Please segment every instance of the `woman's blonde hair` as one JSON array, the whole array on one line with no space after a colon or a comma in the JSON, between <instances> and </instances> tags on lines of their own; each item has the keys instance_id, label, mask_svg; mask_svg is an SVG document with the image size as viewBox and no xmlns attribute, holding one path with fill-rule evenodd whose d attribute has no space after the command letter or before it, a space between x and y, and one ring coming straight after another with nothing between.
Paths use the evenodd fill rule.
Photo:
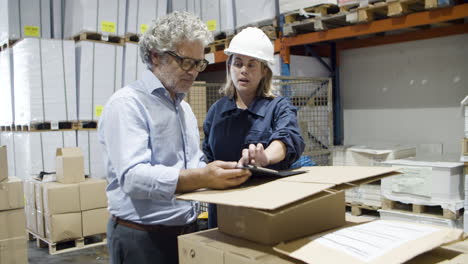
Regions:
<instances>
[{"instance_id":1,"label":"woman's blonde hair","mask_svg":"<svg viewBox=\"0 0 468 264\"><path fill-rule=\"evenodd\" d=\"M275 98L273 83L272 85L272 80L273 74L271 70L264 61L258 60L261 64L261 71L266 70L266 74L261 80L257 88L256 96L270 98ZM236 98L236 89L233 82L230 74L230 70L231 64L234 54L229 56L226 62L226 84L220 88L219 93L230 98Z\"/></svg>"}]
</instances>

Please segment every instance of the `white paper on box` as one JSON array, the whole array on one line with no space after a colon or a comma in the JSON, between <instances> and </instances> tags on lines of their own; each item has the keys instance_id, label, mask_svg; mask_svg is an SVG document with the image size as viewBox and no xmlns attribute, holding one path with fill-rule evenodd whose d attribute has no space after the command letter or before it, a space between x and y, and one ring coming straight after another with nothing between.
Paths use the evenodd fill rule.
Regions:
<instances>
[{"instance_id":1,"label":"white paper on box","mask_svg":"<svg viewBox=\"0 0 468 264\"><path fill-rule=\"evenodd\" d=\"M65 0L65 7L64 30L64 38L70 38L82 32L96 32L101 33L104 35L112 35L123 36L125 32L126 0Z\"/></svg>"},{"instance_id":2,"label":"white paper on box","mask_svg":"<svg viewBox=\"0 0 468 264\"><path fill-rule=\"evenodd\" d=\"M85 41L81 41L76 44L77 50L77 64L79 67L78 77L79 81L78 93L79 109L78 118L81 120L98 120L99 116L96 115L97 109L102 109L114 91L121 88L122 80L123 46L118 45Z\"/></svg>"},{"instance_id":3,"label":"white paper on box","mask_svg":"<svg viewBox=\"0 0 468 264\"><path fill-rule=\"evenodd\" d=\"M400 246L409 241L429 235L439 230L428 226L422 226L401 222L400 223L382 220L380 221L375 221L365 224L347 228L331 233L317 239L316 241L324 245L346 253L355 257L363 261L370 262L374 259L385 254L391 250Z\"/></svg>"},{"instance_id":4,"label":"white paper on box","mask_svg":"<svg viewBox=\"0 0 468 264\"><path fill-rule=\"evenodd\" d=\"M124 49L124 61L123 66L124 64L123 81L123 87L134 81L139 79L143 71L147 69L147 66L141 61L140 54L138 44L136 43L126 42Z\"/></svg>"},{"instance_id":5,"label":"white paper on box","mask_svg":"<svg viewBox=\"0 0 468 264\"><path fill-rule=\"evenodd\" d=\"M259 23L267 20L274 19L276 15L276 10L275 1L265 0L259 0L255 1L247 0L235 0L235 14L236 28L243 27L248 25L252 25L254 26ZM261 12L258 11L261 10Z\"/></svg>"},{"instance_id":6,"label":"white paper on box","mask_svg":"<svg viewBox=\"0 0 468 264\"><path fill-rule=\"evenodd\" d=\"M432 167L419 167L399 166L399 167L403 173L402 175L399 175L392 178L392 190L393 192L414 194L417 195L429 197L431 196L432 184Z\"/></svg>"},{"instance_id":7,"label":"white paper on box","mask_svg":"<svg viewBox=\"0 0 468 264\"><path fill-rule=\"evenodd\" d=\"M1 132L0 135L0 140L1 144L0 145L5 145L7 148L7 154L8 160L7 158L8 166L8 171L9 175L17 176L16 173L16 169L15 154L16 156L15 150L14 137L14 133L12 132Z\"/></svg>"},{"instance_id":8,"label":"white paper on box","mask_svg":"<svg viewBox=\"0 0 468 264\"><path fill-rule=\"evenodd\" d=\"M127 7L127 20L126 33L139 34L143 34L146 28L151 25L152 21L158 18L167 14L167 7L168 0L128 0Z\"/></svg>"},{"instance_id":9,"label":"white paper on box","mask_svg":"<svg viewBox=\"0 0 468 264\"><path fill-rule=\"evenodd\" d=\"M0 53L0 95L0 126L9 126L14 123L13 116L13 90L13 54L12 49L6 49Z\"/></svg>"}]
</instances>

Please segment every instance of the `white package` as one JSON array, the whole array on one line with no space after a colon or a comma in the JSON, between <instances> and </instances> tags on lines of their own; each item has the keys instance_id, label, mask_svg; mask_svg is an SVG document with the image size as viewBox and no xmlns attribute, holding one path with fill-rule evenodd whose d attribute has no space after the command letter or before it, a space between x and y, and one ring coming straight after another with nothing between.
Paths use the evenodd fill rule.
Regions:
<instances>
[{"instance_id":1,"label":"white package","mask_svg":"<svg viewBox=\"0 0 468 264\"><path fill-rule=\"evenodd\" d=\"M14 134L15 148L14 152L15 154L15 161L17 170L17 174L16 176L24 180L31 177L36 176L42 171L44 171L43 164L42 150L41 143L41 132L17 132Z\"/></svg>"},{"instance_id":2,"label":"white package","mask_svg":"<svg viewBox=\"0 0 468 264\"><path fill-rule=\"evenodd\" d=\"M81 41L76 43L78 79L78 116L79 120L98 120L101 112L105 104L114 92L122 87L123 46L112 44L88 41Z\"/></svg>"},{"instance_id":3,"label":"white package","mask_svg":"<svg viewBox=\"0 0 468 264\"><path fill-rule=\"evenodd\" d=\"M64 36L66 38L70 38L77 35L81 32L94 32L101 33L104 35L111 35L124 36L125 30L126 0L65 0Z\"/></svg>"},{"instance_id":4,"label":"white package","mask_svg":"<svg viewBox=\"0 0 468 264\"><path fill-rule=\"evenodd\" d=\"M402 160L387 161L384 163L391 166L400 168L403 174L396 176L382 179L382 196L388 199L405 203L424 205L439 205L443 208L456 212L455 211L463 207L464 193L464 184L463 163L453 162L436 162L409 160L402 159Z\"/></svg>"},{"instance_id":5,"label":"white package","mask_svg":"<svg viewBox=\"0 0 468 264\"><path fill-rule=\"evenodd\" d=\"M63 39L63 21L64 9L63 0L50 0L51 2L51 37L55 39Z\"/></svg>"},{"instance_id":6,"label":"white package","mask_svg":"<svg viewBox=\"0 0 468 264\"><path fill-rule=\"evenodd\" d=\"M139 34L143 34L146 30L147 27L151 24L153 20L158 18L167 14L167 0L128 0L127 7L126 33Z\"/></svg>"},{"instance_id":7,"label":"white package","mask_svg":"<svg viewBox=\"0 0 468 264\"><path fill-rule=\"evenodd\" d=\"M172 11L185 11L196 15L200 17L200 0L190 0L192 1L184 0L172 0Z\"/></svg>"},{"instance_id":8,"label":"white package","mask_svg":"<svg viewBox=\"0 0 468 264\"><path fill-rule=\"evenodd\" d=\"M51 36L50 13L50 0L0 0L0 44L2 44L9 39L19 39L27 37L50 38Z\"/></svg>"},{"instance_id":9,"label":"white package","mask_svg":"<svg viewBox=\"0 0 468 264\"><path fill-rule=\"evenodd\" d=\"M10 126L14 123L13 102L13 58L11 49L6 49L0 53L0 116L0 126Z\"/></svg>"},{"instance_id":10,"label":"white package","mask_svg":"<svg viewBox=\"0 0 468 264\"><path fill-rule=\"evenodd\" d=\"M7 156L8 170L9 176L16 176L15 150L14 133L15 132L1 132L0 135L0 146L4 144L7 148Z\"/></svg>"},{"instance_id":11,"label":"white package","mask_svg":"<svg viewBox=\"0 0 468 264\"><path fill-rule=\"evenodd\" d=\"M123 66L124 64L123 79L123 87L134 81L140 78L142 73L148 67L142 61L140 55L138 44L130 42L126 42L124 49L124 61Z\"/></svg>"},{"instance_id":12,"label":"white package","mask_svg":"<svg viewBox=\"0 0 468 264\"><path fill-rule=\"evenodd\" d=\"M276 10L275 1L265 0L259 0L255 1L249 0L236 0L235 2L234 11L236 24L236 28L244 27L248 25L257 26L262 22L274 19L276 15Z\"/></svg>"},{"instance_id":13,"label":"white package","mask_svg":"<svg viewBox=\"0 0 468 264\"><path fill-rule=\"evenodd\" d=\"M28 38L17 43L13 49L15 92L14 90L15 124L20 125L28 125L33 122L45 122L68 121L77 120L76 99L75 52L74 45L74 41L68 40L42 39Z\"/></svg>"},{"instance_id":14,"label":"white package","mask_svg":"<svg viewBox=\"0 0 468 264\"><path fill-rule=\"evenodd\" d=\"M106 179L106 171L101 148L98 139L97 131L78 131L78 147L82 150L84 158L85 166L85 174L93 178Z\"/></svg>"}]
</instances>

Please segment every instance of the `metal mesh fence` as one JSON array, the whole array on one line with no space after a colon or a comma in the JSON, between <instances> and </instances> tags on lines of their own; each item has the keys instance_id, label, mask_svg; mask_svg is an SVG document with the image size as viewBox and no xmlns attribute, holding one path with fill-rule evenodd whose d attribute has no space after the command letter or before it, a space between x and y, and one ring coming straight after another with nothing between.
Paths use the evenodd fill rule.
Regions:
<instances>
[{"instance_id":1,"label":"metal mesh fence","mask_svg":"<svg viewBox=\"0 0 468 264\"><path fill-rule=\"evenodd\" d=\"M306 147L303 155L310 156L313 161L319 165L327 165L331 164L331 151L333 135L332 104L331 80L327 78L280 77L274 76L274 88L277 94L289 97L293 105L297 107L297 116L302 135L306 143ZM197 118L199 126L201 141L204 135L202 127L208 110L212 104L222 97L218 90L225 84L219 83L195 82L187 98Z\"/></svg>"}]
</instances>

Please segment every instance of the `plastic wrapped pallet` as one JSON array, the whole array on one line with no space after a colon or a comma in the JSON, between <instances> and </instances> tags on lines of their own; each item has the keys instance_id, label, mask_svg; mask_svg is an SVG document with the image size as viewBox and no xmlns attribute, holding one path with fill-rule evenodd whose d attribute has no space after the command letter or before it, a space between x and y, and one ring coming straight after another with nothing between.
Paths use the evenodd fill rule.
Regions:
<instances>
[{"instance_id":1,"label":"plastic wrapped pallet","mask_svg":"<svg viewBox=\"0 0 468 264\"><path fill-rule=\"evenodd\" d=\"M98 139L97 131L78 131L78 147L82 149L85 165L85 174L93 178L106 179L106 171L104 162L102 152L101 146Z\"/></svg>"},{"instance_id":2,"label":"plastic wrapped pallet","mask_svg":"<svg viewBox=\"0 0 468 264\"><path fill-rule=\"evenodd\" d=\"M122 87L123 47L119 45L88 41L81 41L76 43L77 52L78 78L78 116L79 120L98 120L103 107L114 91Z\"/></svg>"},{"instance_id":3,"label":"plastic wrapped pallet","mask_svg":"<svg viewBox=\"0 0 468 264\"><path fill-rule=\"evenodd\" d=\"M15 162L17 159L18 177L24 179L37 175L42 171L49 172L55 172L55 164L56 148L71 147L76 146L76 131L48 131L46 132L17 132L14 134L15 144Z\"/></svg>"},{"instance_id":4,"label":"plastic wrapped pallet","mask_svg":"<svg viewBox=\"0 0 468 264\"><path fill-rule=\"evenodd\" d=\"M63 0L50 0L51 2L51 29L52 38L57 39L63 39L63 19L64 9Z\"/></svg>"},{"instance_id":5,"label":"plastic wrapped pallet","mask_svg":"<svg viewBox=\"0 0 468 264\"><path fill-rule=\"evenodd\" d=\"M235 25L237 29L248 26L248 25L257 26L261 25L262 23L271 24L270 21L274 19L276 15L276 5L275 1L265 0L252 1L250 0L235 0L234 3Z\"/></svg>"},{"instance_id":6,"label":"plastic wrapped pallet","mask_svg":"<svg viewBox=\"0 0 468 264\"><path fill-rule=\"evenodd\" d=\"M419 205L440 206L453 212L463 208L464 198L465 198L463 182L464 180L463 167L463 163L453 162L439 162L402 159L403 160L385 161L387 165L400 168L403 174L395 177L390 177L382 180L382 196L390 200Z\"/></svg>"},{"instance_id":7,"label":"plastic wrapped pallet","mask_svg":"<svg viewBox=\"0 0 468 264\"><path fill-rule=\"evenodd\" d=\"M10 126L14 123L13 104L13 60L12 51L10 48L0 52L0 95L0 126Z\"/></svg>"},{"instance_id":8,"label":"plastic wrapped pallet","mask_svg":"<svg viewBox=\"0 0 468 264\"><path fill-rule=\"evenodd\" d=\"M140 78L142 73L148 67L141 61L138 45L137 43L127 42L126 41L124 49L124 60L123 65L124 69L123 74L123 87L134 81Z\"/></svg>"},{"instance_id":9,"label":"plastic wrapped pallet","mask_svg":"<svg viewBox=\"0 0 468 264\"><path fill-rule=\"evenodd\" d=\"M167 0L128 0L127 5L127 13L126 34L143 34L154 19L156 19L167 14L168 2Z\"/></svg>"},{"instance_id":10,"label":"plastic wrapped pallet","mask_svg":"<svg viewBox=\"0 0 468 264\"><path fill-rule=\"evenodd\" d=\"M34 0L0 0L0 44L2 44L9 40L25 38L26 37L51 38L50 12L50 0L44 0L40 1Z\"/></svg>"},{"instance_id":11,"label":"plastic wrapped pallet","mask_svg":"<svg viewBox=\"0 0 468 264\"><path fill-rule=\"evenodd\" d=\"M1 144L0 145L5 145L7 148L7 152L8 174L11 176L16 176L15 155L15 147L14 136L14 132L1 132L0 135L0 140Z\"/></svg>"},{"instance_id":12,"label":"plastic wrapped pallet","mask_svg":"<svg viewBox=\"0 0 468 264\"><path fill-rule=\"evenodd\" d=\"M125 32L126 0L65 0L64 36L66 38L70 38L79 34L82 32L93 32L100 33L104 35L123 36Z\"/></svg>"},{"instance_id":13,"label":"plastic wrapped pallet","mask_svg":"<svg viewBox=\"0 0 468 264\"><path fill-rule=\"evenodd\" d=\"M190 1L186 0L170 0L172 5L172 11L184 11L192 13L198 16L200 16L200 0L194 0Z\"/></svg>"},{"instance_id":14,"label":"plastic wrapped pallet","mask_svg":"<svg viewBox=\"0 0 468 264\"><path fill-rule=\"evenodd\" d=\"M67 40L39 39L27 38L15 44L13 48L14 72L14 81L15 87L14 91L15 125L28 125L34 122L46 122L69 121L77 120L76 99L76 74L74 41Z\"/></svg>"}]
</instances>

